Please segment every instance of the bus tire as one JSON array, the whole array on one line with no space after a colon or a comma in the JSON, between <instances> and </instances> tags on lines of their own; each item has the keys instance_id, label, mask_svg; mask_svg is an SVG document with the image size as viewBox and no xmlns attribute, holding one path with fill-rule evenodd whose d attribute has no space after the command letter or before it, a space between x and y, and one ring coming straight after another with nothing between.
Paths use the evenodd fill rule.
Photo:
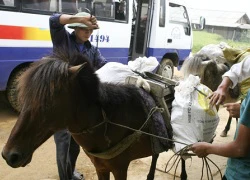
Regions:
<instances>
[{"instance_id":1,"label":"bus tire","mask_svg":"<svg viewBox=\"0 0 250 180\"><path fill-rule=\"evenodd\" d=\"M159 67L156 73L162 76L167 78L172 79L174 74L174 66L172 60L167 58L164 58L161 62Z\"/></svg>"},{"instance_id":2,"label":"bus tire","mask_svg":"<svg viewBox=\"0 0 250 180\"><path fill-rule=\"evenodd\" d=\"M11 106L15 111L20 112L21 110L21 108L19 104L18 103L18 92L17 87L19 79L19 78L23 73L24 72L28 69L28 66L24 66L17 69L12 73L10 78L8 82L7 91L7 97L8 101Z\"/></svg>"}]
</instances>

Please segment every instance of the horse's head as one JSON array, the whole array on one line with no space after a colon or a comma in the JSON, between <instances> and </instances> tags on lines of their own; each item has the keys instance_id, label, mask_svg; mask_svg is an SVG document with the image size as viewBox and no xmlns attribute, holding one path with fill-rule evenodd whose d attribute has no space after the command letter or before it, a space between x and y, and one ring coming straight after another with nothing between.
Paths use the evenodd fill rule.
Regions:
<instances>
[{"instance_id":1,"label":"horse's head","mask_svg":"<svg viewBox=\"0 0 250 180\"><path fill-rule=\"evenodd\" d=\"M213 91L215 91L221 82L222 80L222 76L225 72L229 70L230 67L225 63L214 60L209 59L206 55L202 54L197 54L192 57L188 58L184 63L181 70L184 74L184 78L189 76L189 74L198 75L201 79L201 83L205 85L211 89ZM228 98L237 98L239 95L239 86L236 86L234 90L230 91Z\"/></svg>"},{"instance_id":2,"label":"horse's head","mask_svg":"<svg viewBox=\"0 0 250 180\"><path fill-rule=\"evenodd\" d=\"M86 93L90 93L84 87L85 85L96 89L92 91L96 91L99 81L88 61L80 55L74 58L82 58L82 65L70 67L68 63L63 61L56 56L48 56L36 62L20 77L19 86L19 100L22 107L21 111L16 123L2 152L2 156L11 167L18 167L27 165L31 160L33 152L55 132L61 129L65 129L69 127L71 122L74 121L76 111L79 111L78 103L92 96ZM79 95L79 92L84 92L80 94L86 94L86 97ZM94 95L94 92L90 92Z\"/></svg>"}]
</instances>

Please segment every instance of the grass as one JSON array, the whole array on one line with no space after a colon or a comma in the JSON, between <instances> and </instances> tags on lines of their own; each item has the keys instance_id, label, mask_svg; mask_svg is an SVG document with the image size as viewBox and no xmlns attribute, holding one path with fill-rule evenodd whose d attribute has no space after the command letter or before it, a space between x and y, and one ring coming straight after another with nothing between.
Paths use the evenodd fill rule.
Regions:
<instances>
[{"instance_id":1,"label":"grass","mask_svg":"<svg viewBox=\"0 0 250 180\"><path fill-rule=\"evenodd\" d=\"M196 53L197 52L203 47L210 44L220 44L218 43L223 42L227 43L230 46L234 48L245 49L250 48L250 43L242 42L235 42L231 40L227 40L225 39L221 36L217 34L209 33L205 31L193 31L193 46L192 53Z\"/></svg>"}]
</instances>

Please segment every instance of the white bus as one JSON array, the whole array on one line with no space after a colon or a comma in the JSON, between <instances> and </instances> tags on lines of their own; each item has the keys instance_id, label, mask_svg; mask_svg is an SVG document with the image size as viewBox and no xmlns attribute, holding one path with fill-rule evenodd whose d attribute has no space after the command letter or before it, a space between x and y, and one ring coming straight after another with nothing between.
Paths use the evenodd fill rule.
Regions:
<instances>
[{"instance_id":1,"label":"white bus","mask_svg":"<svg viewBox=\"0 0 250 180\"><path fill-rule=\"evenodd\" d=\"M172 77L173 73L173 66L178 66L182 64L186 57L190 54L192 46L192 32L190 20L185 6L171 2L167 0L0 0L0 91L6 91L7 96L12 106L15 107L15 91L17 80L23 70L27 68L29 64L48 54L52 51L52 45L49 30L49 16L55 12L72 14L83 11L89 10L98 18L100 29L95 31L89 40L99 48L102 54L108 61L119 62L126 64L129 60L133 60L140 56L155 56L160 63L157 73L166 77Z\"/></svg>"}]
</instances>

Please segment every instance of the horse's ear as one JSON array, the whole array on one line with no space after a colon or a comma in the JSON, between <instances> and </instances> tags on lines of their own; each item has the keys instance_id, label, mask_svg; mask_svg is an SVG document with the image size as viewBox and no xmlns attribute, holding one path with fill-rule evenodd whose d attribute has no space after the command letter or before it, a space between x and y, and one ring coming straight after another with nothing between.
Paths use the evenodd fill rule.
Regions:
<instances>
[{"instance_id":1,"label":"horse's ear","mask_svg":"<svg viewBox=\"0 0 250 180\"><path fill-rule=\"evenodd\" d=\"M74 76L77 76L80 71L86 66L87 62L84 63L76 66L73 66L69 68L69 73Z\"/></svg>"}]
</instances>

